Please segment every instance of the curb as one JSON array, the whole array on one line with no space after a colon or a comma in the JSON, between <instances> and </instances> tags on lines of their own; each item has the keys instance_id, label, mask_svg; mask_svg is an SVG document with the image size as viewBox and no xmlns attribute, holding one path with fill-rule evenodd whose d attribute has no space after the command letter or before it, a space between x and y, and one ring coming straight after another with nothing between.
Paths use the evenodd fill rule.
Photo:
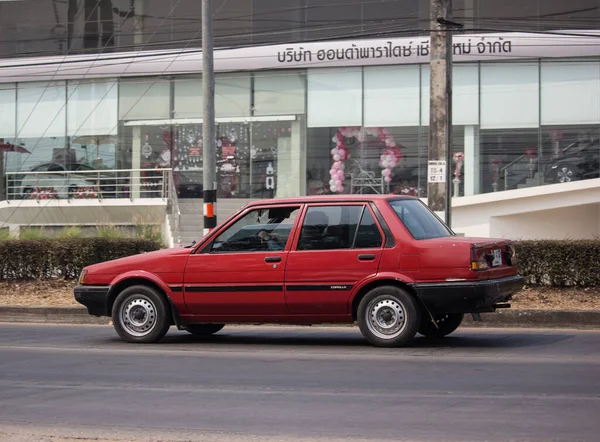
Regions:
<instances>
[{"instance_id":1,"label":"curb","mask_svg":"<svg viewBox=\"0 0 600 442\"><path fill-rule=\"evenodd\" d=\"M551 328L600 329L600 310L500 310L494 313L481 314L483 321L477 323L473 321L470 315L466 315L462 327L509 327L532 328L538 327ZM107 325L111 318L90 316L84 307L34 307L12 306L0 306L0 322L40 323L63 324L96 324Z\"/></svg>"}]
</instances>

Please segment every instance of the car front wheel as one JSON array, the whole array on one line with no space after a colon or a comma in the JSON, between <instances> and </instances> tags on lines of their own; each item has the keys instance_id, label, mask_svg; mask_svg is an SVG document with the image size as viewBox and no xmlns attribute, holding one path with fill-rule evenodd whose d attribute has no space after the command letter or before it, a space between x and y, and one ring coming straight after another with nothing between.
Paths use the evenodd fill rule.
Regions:
<instances>
[{"instance_id":1,"label":"car front wheel","mask_svg":"<svg viewBox=\"0 0 600 442\"><path fill-rule=\"evenodd\" d=\"M395 286L382 286L371 289L359 303L357 315L358 323L362 334L372 345L380 347L395 347L407 345L415 336L420 324L420 312L414 299L407 291Z\"/></svg>"},{"instance_id":2,"label":"car front wheel","mask_svg":"<svg viewBox=\"0 0 600 442\"><path fill-rule=\"evenodd\" d=\"M435 322L435 326L434 324L429 316L424 316L420 327L417 333L430 338L441 338L450 334L458 328L462 322L464 317L463 313L459 313L453 314L438 315L434 316Z\"/></svg>"},{"instance_id":3,"label":"car front wheel","mask_svg":"<svg viewBox=\"0 0 600 442\"><path fill-rule=\"evenodd\" d=\"M137 285L126 288L117 296L112 309L113 326L120 337L127 342L138 343L149 343L156 342L163 338L170 326L170 319L169 308L165 299L155 289L142 285Z\"/></svg>"}]
</instances>

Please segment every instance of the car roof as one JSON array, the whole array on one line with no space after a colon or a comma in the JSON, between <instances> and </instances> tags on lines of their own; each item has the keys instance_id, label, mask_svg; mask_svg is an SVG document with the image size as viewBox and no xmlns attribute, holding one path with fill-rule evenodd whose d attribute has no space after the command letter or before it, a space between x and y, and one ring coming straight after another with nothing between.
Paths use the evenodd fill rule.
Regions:
<instances>
[{"instance_id":1,"label":"car roof","mask_svg":"<svg viewBox=\"0 0 600 442\"><path fill-rule=\"evenodd\" d=\"M294 197L259 200L251 202L246 207L282 204L286 204L325 203L331 203L335 202L339 203L354 202L366 202L397 199L419 199L415 197L402 195L388 194L384 195L378 194L345 194L341 195L324 195L316 196Z\"/></svg>"}]
</instances>

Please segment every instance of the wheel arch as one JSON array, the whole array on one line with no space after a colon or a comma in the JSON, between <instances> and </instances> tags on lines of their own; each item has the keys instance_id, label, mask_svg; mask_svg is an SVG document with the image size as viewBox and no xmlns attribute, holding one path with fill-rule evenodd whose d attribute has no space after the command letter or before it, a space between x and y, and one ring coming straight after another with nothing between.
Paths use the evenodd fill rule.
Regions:
<instances>
[{"instance_id":1,"label":"wheel arch","mask_svg":"<svg viewBox=\"0 0 600 442\"><path fill-rule=\"evenodd\" d=\"M161 296L166 300L169 307L169 311L171 318L172 325L175 325L179 328L181 328L181 320L177 310L162 284L150 278L138 275L133 275L120 278L112 284L106 299L106 312L109 317L111 314L114 303L117 297L122 291L131 286L140 285L152 288Z\"/></svg>"},{"instance_id":2,"label":"wheel arch","mask_svg":"<svg viewBox=\"0 0 600 442\"><path fill-rule=\"evenodd\" d=\"M423 313L421 314L430 315L430 313L426 306L411 286L410 283L408 283L400 277L394 276L386 276L369 282L360 287L356 293L352 298L350 304L353 321L357 320L358 307L361 301L368 292L377 287L389 285L403 289L413 297Z\"/></svg>"}]
</instances>

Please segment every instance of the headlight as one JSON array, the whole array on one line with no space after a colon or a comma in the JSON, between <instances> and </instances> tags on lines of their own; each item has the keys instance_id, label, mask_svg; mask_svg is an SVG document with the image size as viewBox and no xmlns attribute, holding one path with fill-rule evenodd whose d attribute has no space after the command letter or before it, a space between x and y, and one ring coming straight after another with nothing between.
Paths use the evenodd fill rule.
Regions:
<instances>
[{"instance_id":1,"label":"headlight","mask_svg":"<svg viewBox=\"0 0 600 442\"><path fill-rule=\"evenodd\" d=\"M84 285L85 284L88 271L84 269L81 273L79 277L79 283L80 285Z\"/></svg>"}]
</instances>

